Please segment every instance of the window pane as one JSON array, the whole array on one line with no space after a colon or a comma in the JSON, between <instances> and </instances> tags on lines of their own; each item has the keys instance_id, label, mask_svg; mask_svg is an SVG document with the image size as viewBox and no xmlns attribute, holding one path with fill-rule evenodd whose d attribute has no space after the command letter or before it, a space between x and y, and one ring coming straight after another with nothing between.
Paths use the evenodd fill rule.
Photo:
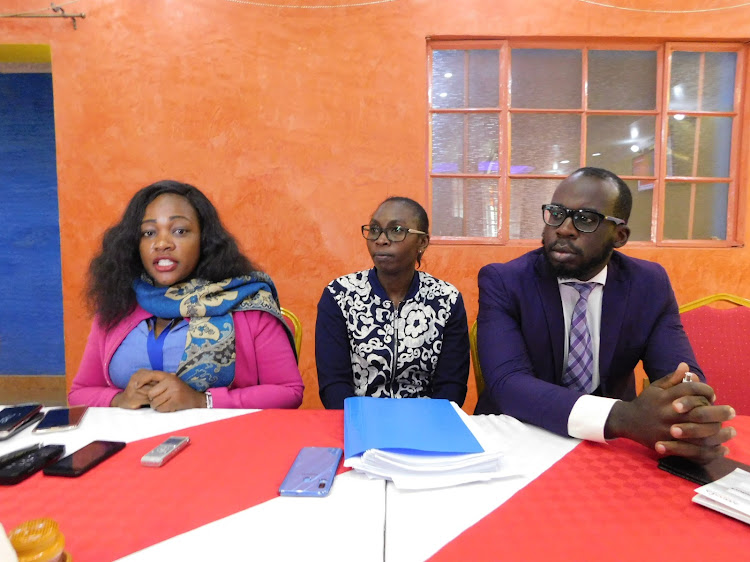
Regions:
<instances>
[{"instance_id":1,"label":"window pane","mask_svg":"<svg viewBox=\"0 0 750 562\"><path fill-rule=\"evenodd\" d=\"M459 178L432 178L432 227L433 235L440 236L463 236L463 180Z\"/></svg>"},{"instance_id":2,"label":"window pane","mask_svg":"<svg viewBox=\"0 0 750 562\"><path fill-rule=\"evenodd\" d=\"M709 111L734 111L735 78L737 59L737 52L716 52L714 53L706 53L706 61L702 109Z\"/></svg>"},{"instance_id":3,"label":"window pane","mask_svg":"<svg viewBox=\"0 0 750 562\"><path fill-rule=\"evenodd\" d=\"M497 114L468 115L469 130L468 149L468 173L490 173L495 174L499 173L498 152L499 118Z\"/></svg>"},{"instance_id":4,"label":"window pane","mask_svg":"<svg viewBox=\"0 0 750 562\"><path fill-rule=\"evenodd\" d=\"M499 106L499 50L475 50L469 52L469 107L478 108L495 108Z\"/></svg>"},{"instance_id":5,"label":"window pane","mask_svg":"<svg viewBox=\"0 0 750 562\"><path fill-rule=\"evenodd\" d=\"M432 182L433 190L433 206L432 210L433 224L433 234L437 236L497 237L498 213L498 183L496 179L434 178Z\"/></svg>"},{"instance_id":6,"label":"window pane","mask_svg":"<svg viewBox=\"0 0 750 562\"><path fill-rule=\"evenodd\" d=\"M619 175L654 175L654 167L653 158L645 158L644 153L651 154L654 145L656 117L631 115L623 116L596 115L588 117L587 124L587 164L605 168ZM597 157L590 156L595 153L599 153Z\"/></svg>"},{"instance_id":7,"label":"window pane","mask_svg":"<svg viewBox=\"0 0 750 562\"><path fill-rule=\"evenodd\" d=\"M434 50L433 55L432 84L432 107L438 109L471 107L476 108L499 107L499 50ZM468 100L465 90L466 79L465 70L468 64Z\"/></svg>"},{"instance_id":8,"label":"window pane","mask_svg":"<svg viewBox=\"0 0 750 562\"><path fill-rule=\"evenodd\" d=\"M672 68L670 80L670 100L669 109L674 110L697 111L733 111L736 66L737 54L733 52L700 53L696 52L673 52L672 57ZM702 81L703 87L699 88L702 73Z\"/></svg>"},{"instance_id":9,"label":"window pane","mask_svg":"<svg viewBox=\"0 0 750 562\"><path fill-rule=\"evenodd\" d=\"M667 176L729 177L732 127L733 119L729 117L696 117L684 116L679 120L673 115L669 120L667 170Z\"/></svg>"},{"instance_id":10,"label":"window pane","mask_svg":"<svg viewBox=\"0 0 750 562\"><path fill-rule=\"evenodd\" d=\"M666 206L664 228L664 239L695 240L725 240L727 229L728 183L676 183L668 182L666 188ZM691 206L693 210L693 219L691 224L690 216Z\"/></svg>"},{"instance_id":11,"label":"window pane","mask_svg":"<svg viewBox=\"0 0 750 562\"><path fill-rule=\"evenodd\" d=\"M631 230L630 240L635 241L647 241L651 240L652 207L654 187L653 181L649 180L630 180L626 182L630 188L633 200L633 206L628 224Z\"/></svg>"},{"instance_id":12,"label":"window pane","mask_svg":"<svg viewBox=\"0 0 750 562\"><path fill-rule=\"evenodd\" d=\"M464 67L466 50L434 50L433 55L432 84L432 107L440 109L447 108L464 107Z\"/></svg>"},{"instance_id":13,"label":"window pane","mask_svg":"<svg viewBox=\"0 0 750 562\"><path fill-rule=\"evenodd\" d=\"M511 99L513 108L572 109L582 108L582 56L580 50L522 49L513 49L511 55Z\"/></svg>"},{"instance_id":14,"label":"window pane","mask_svg":"<svg viewBox=\"0 0 750 562\"><path fill-rule=\"evenodd\" d=\"M432 173L498 173L498 152L499 118L497 114L435 114L433 118L433 150ZM468 159L464 163L464 151ZM467 147L463 142L465 134Z\"/></svg>"},{"instance_id":15,"label":"window pane","mask_svg":"<svg viewBox=\"0 0 750 562\"><path fill-rule=\"evenodd\" d=\"M542 215L541 206L551 202L552 195L561 180L525 179L513 179L511 183L511 199L509 229L509 238L514 239L540 239L544 225Z\"/></svg>"},{"instance_id":16,"label":"window pane","mask_svg":"<svg viewBox=\"0 0 750 562\"><path fill-rule=\"evenodd\" d=\"M655 51L609 51L593 50L589 52L588 79L588 108L593 109L638 110L652 110L656 108L656 92L657 58Z\"/></svg>"},{"instance_id":17,"label":"window pane","mask_svg":"<svg viewBox=\"0 0 750 562\"><path fill-rule=\"evenodd\" d=\"M432 118L432 173L455 173L463 170L464 130L464 114L434 114Z\"/></svg>"},{"instance_id":18,"label":"window pane","mask_svg":"<svg viewBox=\"0 0 750 562\"><path fill-rule=\"evenodd\" d=\"M465 229L467 237L497 237L498 213L498 182L495 178L491 180L477 179L466 179L465 184Z\"/></svg>"},{"instance_id":19,"label":"window pane","mask_svg":"<svg viewBox=\"0 0 750 562\"><path fill-rule=\"evenodd\" d=\"M511 137L511 173L556 174L567 175L579 167L580 147L580 119L579 115L561 114L513 114L512 118Z\"/></svg>"}]
</instances>

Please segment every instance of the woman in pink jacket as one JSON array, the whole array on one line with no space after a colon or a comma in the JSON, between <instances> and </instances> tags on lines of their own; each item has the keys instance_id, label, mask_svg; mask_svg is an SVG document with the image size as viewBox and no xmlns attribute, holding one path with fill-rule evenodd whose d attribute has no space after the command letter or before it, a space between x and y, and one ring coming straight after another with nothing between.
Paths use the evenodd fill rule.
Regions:
<instances>
[{"instance_id":1,"label":"woman in pink jacket","mask_svg":"<svg viewBox=\"0 0 750 562\"><path fill-rule=\"evenodd\" d=\"M150 407L163 412L194 408L296 408L302 403L303 385L294 352L291 334L281 315L277 294L271 279L255 267L239 250L234 238L223 227L214 206L197 188L167 179L144 188L134 195L119 223L105 233L100 254L90 264L88 294L96 315L80 367L69 394L69 403L130 408Z\"/></svg>"}]
</instances>

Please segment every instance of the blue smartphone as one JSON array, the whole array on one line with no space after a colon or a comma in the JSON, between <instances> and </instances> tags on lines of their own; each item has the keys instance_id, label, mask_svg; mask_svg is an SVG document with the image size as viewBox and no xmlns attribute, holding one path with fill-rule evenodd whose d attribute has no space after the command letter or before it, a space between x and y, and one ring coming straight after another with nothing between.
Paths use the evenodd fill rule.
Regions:
<instances>
[{"instance_id":1,"label":"blue smartphone","mask_svg":"<svg viewBox=\"0 0 750 562\"><path fill-rule=\"evenodd\" d=\"M283 496L297 496L320 497L328 495L336 473L343 452L341 448L327 447L304 447L300 451L280 487L278 492Z\"/></svg>"}]
</instances>

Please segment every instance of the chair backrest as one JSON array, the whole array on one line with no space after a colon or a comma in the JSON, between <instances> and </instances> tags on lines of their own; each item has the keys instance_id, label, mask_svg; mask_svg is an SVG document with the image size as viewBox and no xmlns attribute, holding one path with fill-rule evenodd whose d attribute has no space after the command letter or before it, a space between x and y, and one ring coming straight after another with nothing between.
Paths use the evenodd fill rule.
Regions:
<instances>
[{"instance_id":1,"label":"chair backrest","mask_svg":"<svg viewBox=\"0 0 750 562\"><path fill-rule=\"evenodd\" d=\"M478 397L483 392L485 385L479 361L477 338L477 322L475 321L472 325L469 332L471 359L473 366Z\"/></svg>"},{"instance_id":2,"label":"chair backrest","mask_svg":"<svg viewBox=\"0 0 750 562\"><path fill-rule=\"evenodd\" d=\"M708 382L715 390L718 404L730 404L738 414L750 415L750 356L745 348L750 341L750 299L723 293L697 300L680 307L681 319L696 356L697 361L705 374ZM724 301L736 306L719 308L707 305Z\"/></svg>"},{"instance_id":3,"label":"chair backrest","mask_svg":"<svg viewBox=\"0 0 750 562\"><path fill-rule=\"evenodd\" d=\"M282 307L280 312L287 322L287 323L292 330L295 348L298 362L300 357L302 338L302 326L298 317L289 310Z\"/></svg>"}]
</instances>

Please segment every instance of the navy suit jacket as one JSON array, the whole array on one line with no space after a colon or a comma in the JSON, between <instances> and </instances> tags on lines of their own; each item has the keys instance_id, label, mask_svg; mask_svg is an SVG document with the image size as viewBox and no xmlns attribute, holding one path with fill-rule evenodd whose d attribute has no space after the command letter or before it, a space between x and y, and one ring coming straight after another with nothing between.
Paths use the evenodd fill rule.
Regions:
<instances>
[{"instance_id":1,"label":"navy suit jacket","mask_svg":"<svg viewBox=\"0 0 750 562\"><path fill-rule=\"evenodd\" d=\"M486 385L474 413L503 413L566 436L569 413L581 393L562 386L565 329L562 305L557 279L539 248L505 264L496 263L485 266L479 272L479 311L477 321L479 359ZM602 396L630 400L635 397L634 368L641 359L651 382L670 373L683 361L704 380L682 326L674 293L665 270L658 264L625 256L613 251L603 292L599 356L600 387L595 393Z\"/></svg>"}]
</instances>

